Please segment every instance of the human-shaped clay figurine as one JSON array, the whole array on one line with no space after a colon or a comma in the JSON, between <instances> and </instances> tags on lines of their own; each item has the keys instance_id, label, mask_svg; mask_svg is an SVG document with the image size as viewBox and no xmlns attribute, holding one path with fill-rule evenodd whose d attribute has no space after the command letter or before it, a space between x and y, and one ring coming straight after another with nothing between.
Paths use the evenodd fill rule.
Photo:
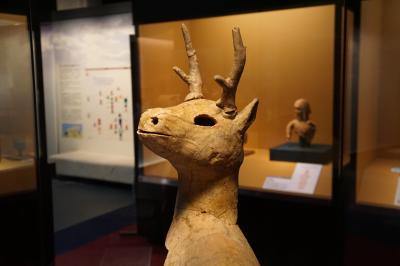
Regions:
<instances>
[{"instance_id":1,"label":"human-shaped clay figurine","mask_svg":"<svg viewBox=\"0 0 400 266\"><path fill-rule=\"evenodd\" d=\"M289 122L286 128L286 136L287 140L291 139L293 131L299 136L299 142L300 146L305 147L309 147L314 136L316 131L316 126L313 122L309 120L309 118L311 111L310 105L307 100L301 98L295 101L294 105L296 118Z\"/></svg>"}]
</instances>

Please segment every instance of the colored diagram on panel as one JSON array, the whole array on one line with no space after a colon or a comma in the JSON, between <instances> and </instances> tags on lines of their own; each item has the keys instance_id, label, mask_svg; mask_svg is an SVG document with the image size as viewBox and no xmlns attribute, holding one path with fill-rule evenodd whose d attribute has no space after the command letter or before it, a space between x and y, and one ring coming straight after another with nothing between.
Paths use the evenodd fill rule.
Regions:
<instances>
[{"instance_id":1,"label":"colored diagram on panel","mask_svg":"<svg viewBox=\"0 0 400 266\"><path fill-rule=\"evenodd\" d=\"M66 138L69 138L78 139L82 138L82 124L75 124L67 123L63 123L62 126L62 136Z\"/></svg>"},{"instance_id":2,"label":"colored diagram on panel","mask_svg":"<svg viewBox=\"0 0 400 266\"><path fill-rule=\"evenodd\" d=\"M132 113L130 77L130 67L116 67L112 68L86 68L85 73L87 84L85 94L85 105L86 114L84 123L88 125L87 134L88 139L99 139L126 141L132 139Z\"/></svg>"}]
</instances>

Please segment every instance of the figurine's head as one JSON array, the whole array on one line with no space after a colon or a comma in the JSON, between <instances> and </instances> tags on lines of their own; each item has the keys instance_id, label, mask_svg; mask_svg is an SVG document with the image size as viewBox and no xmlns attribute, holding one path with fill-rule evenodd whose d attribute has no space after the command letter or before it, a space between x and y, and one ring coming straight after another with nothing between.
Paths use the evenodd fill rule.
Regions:
<instances>
[{"instance_id":1,"label":"figurine's head","mask_svg":"<svg viewBox=\"0 0 400 266\"><path fill-rule=\"evenodd\" d=\"M188 75L178 68L174 67L175 72L189 85L190 92L186 97L184 102L176 106L165 108L156 108L145 111L142 115L139 123L138 134L143 143L154 152L167 159L177 168L182 167L201 166L219 168L239 167L243 159L243 144L246 131L255 119L259 100L255 99L244 108L241 112L237 112L235 104L235 95L238 83L244 67L246 54L238 28L233 28L234 52L235 59L233 68L229 77L224 78L218 75L214 77L218 84L222 86L223 90L222 96L217 102L210 100L203 99L202 90L202 83L195 51L192 47L189 32L183 24L182 29L189 61L190 71Z\"/></svg>"},{"instance_id":2,"label":"figurine's head","mask_svg":"<svg viewBox=\"0 0 400 266\"><path fill-rule=\"evenodd\" d=\"M301 99L296 100L294 104L296 118L301 121L307 121L309 120L309 116L311 113L311 109L309 104L307 100L301 98Z\"/></svg>"}]
</instances>

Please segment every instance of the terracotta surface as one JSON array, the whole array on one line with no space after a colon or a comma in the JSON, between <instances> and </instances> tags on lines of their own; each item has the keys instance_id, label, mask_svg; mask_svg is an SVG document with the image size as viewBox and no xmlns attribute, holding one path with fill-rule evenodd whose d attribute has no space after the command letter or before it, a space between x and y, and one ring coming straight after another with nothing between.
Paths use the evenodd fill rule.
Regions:
<instances>
[{"instance_id":1,"label":"terracotta surface","mask_svg":"<svg viewBox=\"0 0 400 266\"><path fill-rule=\"evenodd\" d=\"M189 92L182 103L171 107L150 109L142 113L137 132L143 144L155 153L167 159L178 172L178 190L173 221L168 232L166 243L168 254L164 265L259 265L257 258L237 224L238 178L238 172L244 156L243 146L247 130L256 118L258 99L254 99L242 110L238 113L235 102L235 94L246 60L246 49L243 43L239 28L234 27L232 33L234 56L231 73L226 77L215 76L215 80L223 89L220 99L216 101L203 99L202 80L196 51L193 47L187 27L182 23L182 31L190 69L186 72L177 67L172 68L189 87Z\"/></svg>"},{"instance_id":2,"label":"terracotta surface","mask_svg":"<svg viewBox=\"0 0 400 266\"><path fill-rule=\"evenodd\" d=\"M311 109L310 105L308 101L304 99L299 99L294 102L295 115L295 119L291 120L288 124L286 128L286 136L287 140L291 139L294 132L298 136L299 140L299 145L305 147L309 147L315 134L316 130L316 126L310 119Z\"/></svg>"}]
</instances>

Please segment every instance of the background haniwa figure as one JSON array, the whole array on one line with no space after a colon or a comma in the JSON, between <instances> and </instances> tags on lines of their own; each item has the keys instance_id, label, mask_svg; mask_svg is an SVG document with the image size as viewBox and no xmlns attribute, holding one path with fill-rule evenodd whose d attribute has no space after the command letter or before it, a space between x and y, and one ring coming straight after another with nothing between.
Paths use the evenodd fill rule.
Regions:
<instances>
[{"instance_id":1,"label":"background haniwa figure","mask_svg":"<svg viewBox=\"0 0 400 266\"><path fill-rule=\"evenodd\" d=\"M146 146L154 152L170 161L177 171L179 176L179 184L174 217L167 236L166 244L168 255L164 265L259 265L258 261L237 223L238 173L244 157L243 146L246 131L255 119L259 100L254 99L242 111L238 112L235 103L235 93L244 67L246 56L246 50L243 45L239 29L235 27L232 32L234 48L234 64L230 74L226 79L218 75L213 78L224 89L221 98L217 101L203 99L202 88L202 83L196 52L192 46L190 35L185 25L181 25L189 61L189 74L177 67L173 68L183 81L187 83L190 91L182 104L167 108L158 108L150 109L143 113L140 119L138 133L140 138Z\"/></svg>"},{"instance_id":2,"label":"background haniwa figure","mask_svg":"<svg viewBox=\"0 0 400 266\"><path fill-rule=\"evenodd\" d=\"M307 100L303 99L299 99L294 102L295 114L296 118L289 122L286 128L286 139L290 140L293 132L299 136L299 142L300 146L305 147L309 147L314 136L316 131L316 126L313 122L309 120L309 118L311 111L310 105Z\"/></svg>"}]
</instances>

